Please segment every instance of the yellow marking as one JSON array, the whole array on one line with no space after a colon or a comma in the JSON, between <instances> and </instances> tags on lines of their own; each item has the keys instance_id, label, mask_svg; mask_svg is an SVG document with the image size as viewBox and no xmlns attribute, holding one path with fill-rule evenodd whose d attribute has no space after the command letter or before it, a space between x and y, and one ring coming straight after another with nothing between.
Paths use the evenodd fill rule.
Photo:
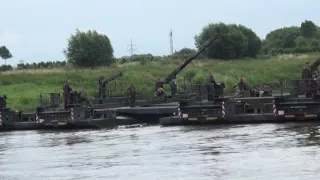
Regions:
<instances>
[{"instance_id":1,"label":"yellow marking","mask_svg":"<svg viewBox=\"0 0 320 180\"><path fill-rule=\"evenodd\" d=\"M308 118L312 117L316 117L316 115L312 114L305 114L304 117L310 117Z\"/></svg>"},{"instance_id":2,"label":"yellow marking","mask_svg":"<svg viewBox=\"0 0 320 180\"><path fill-rule=\"evenodd\" d=\"M294 115L285 115L286 118L294 118L296 116Z\"/></svg>"},{"instance_id":3,"label":"yellow marking","mask_svg":"<svg viewBox=\"0 0 320 180\"><path fill-rule=\"evenodd\" d=\"M189 117L188 120L198 120L198 119L193 117Z\"/></svg>"},{"instance_id":4,"label":"yellow marking","mask_svg":"<svg viewBox=\"0 0 320 180\"><path fill-rule=\"evenodd\" d=\"M62 126L67 124L64 122L60 122L57 124Z\"/></svg>"},{"instance_id":5,"label":"yellow marking","mask_svg":"<svg viewBox=\"0 0 320 180\"><path fill-rule=\"evenodd\" d=\"M218 118L216 117L206 117L206 120L216 120Z\"/></svg>"}]
</instances>

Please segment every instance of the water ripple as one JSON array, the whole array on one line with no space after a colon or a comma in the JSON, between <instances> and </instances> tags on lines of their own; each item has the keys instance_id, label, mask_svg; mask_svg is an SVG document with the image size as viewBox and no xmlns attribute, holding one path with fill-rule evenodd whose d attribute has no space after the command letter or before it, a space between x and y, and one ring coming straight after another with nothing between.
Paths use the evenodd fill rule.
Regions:
<instances>
[{"instance_id":1,"label":"water ripple","mask_svg":"<svg viewBox=\"0 0 320 180\"><path fill-rule=\"evenodd\" d=\"M161 127L157 126L122 128L114 130L105 130L95 131L91 130L81 131L36 131L4 132L0 134L0 179L49 179L69 180L92 179L129 179L133 180L148 179L224 179L235 179L239 180L246 179L259 179L263 180L278 179L319 179L320 165L319 147L320 141L319 124L299 124L290 123L286 124L245 125L181 127Z\"/></svg>"}]
</instances>

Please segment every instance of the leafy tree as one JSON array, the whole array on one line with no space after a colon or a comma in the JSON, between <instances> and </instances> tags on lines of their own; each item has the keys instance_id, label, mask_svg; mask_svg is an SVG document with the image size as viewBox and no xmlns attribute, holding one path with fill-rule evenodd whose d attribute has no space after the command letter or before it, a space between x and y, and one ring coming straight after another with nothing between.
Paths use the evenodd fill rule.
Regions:
<instances>
[{"instance_id":1,"label":"leafy tree","mask_svg":"<svg viewBox=\"0 0 320 180\"><path fill-rule=\"evenodd\" d=\"M266 38L263 43L263 52L266 54L270 53L274 55L278 54L289 53L300 53L315 52L320 50L320 28L311 21L305 20L307 21L302 22L300 27L293 26L289 27L285 27L274 30L267 34Z\"/></svg>"},{"instance_id":2,"label":"leafy tree","mask_svg":"<svg viewBox=\"0 0 320 180\"><path fill-rule=\"evenodd\" d=\"M301 23L301 27L300 28L301 34L302 36L310 38L315 36L317 35L317 31L318 29L316 25L311 21L305 20L305 21Z\"/></svg>"},{"instance_id":3,"label":"leafy tree","mask_svg":"<svg viewBox=\"0 0 320 180\"><path fill-rule=\"evenodd\" d=\"M7 48L6 46L1 46L0 49L0 57L5 60L5 64L6 64L6 60L12 58L12 54L10 52Z\"/></svg>"},{"instance_id":4,"label":"leafy tree","mask_svg":"<svg viewBox=\"0 0 320 180\"><path fill-rule=\"evenodd\" d=\"M296 40L299 35L300 35L300 31L299 27L291 26L293 27L285 27L274 30L270 32L266 35L266 39L264 41L264 49L267 49L267 52L272 50L273 49L288 49L296 47Z\"/></svg>"},{"instance_id":5,"label":"leafy tree","mask_svg":"<svg viewBox=\"0 0 320 180\"><path fill-rule=\"evenodd\" d=\"M312 39L310 43L311 46L314 47L319 47L320 45L320 39Z\"/></svg>"},{"instance_id":6,"label":"leafy tree","mask_svg":"<svg viewBox=\"0 0 320 180\"><path fill-rule=\"evenodd\" d=\"M248 47L247 56L252 57L256 57L256 56L259 52L262 46L262 42L260 38L250 29L242 25L238 25L238 27L244 35L248 40Z\"/></svg>"},{"instance_id":7,"label":"leafy tree","mask_svg":"<svg viewBox=\"0 0 320 180\"><path fill-rule=\"evenodd\" d=\"M114 52L113 48L109 39L106 35L100 34L94 30L92 31L90 30L86 32L80 32L77 28L75 35L71 35L71 36L68 40L68 44L67 48L63 51L67 58L69 62L76 66L81 67L95 67L103 65L109 65L114 62L113 52Z\"/></svg>"},{"instance_id":8,"label":"leafy tree","mask_svg":"<svg viewBox=\"0 0 320 180\"><path fill-rule=\"evenodd\" d=\"M211 23L203 28L201 33L195 37L195 44L198 49L212 34L217 33L219 34L219 40L209 47L207 49L204 53L208 58L233 58L250 57L254 57L260 52L261 46L261 41L259 37L250 29L242 25L220 23L214 24Z\"/></svg>"},{"instance_id":9,"label":"leafy tree","mask_svg":"<svg viewBox=\"0 0 320 180\"><path fill-rule=\"evenodd\" d=\"M296 39L296 47L302 48L303 47L308 47L310 44L307 38L306 38L302 36L298 36Z\"/></svg>"},{"instance_id":10,"label":"leafy tree","mask_svg":"<svg viewBox=\"0 0 320 180\"><path fill-rule=\"evenodd\" d=\"M1 64L0 69L1 72L13 70L13 67L10 65L2 65Z\"/></svg>"}]
</instances>

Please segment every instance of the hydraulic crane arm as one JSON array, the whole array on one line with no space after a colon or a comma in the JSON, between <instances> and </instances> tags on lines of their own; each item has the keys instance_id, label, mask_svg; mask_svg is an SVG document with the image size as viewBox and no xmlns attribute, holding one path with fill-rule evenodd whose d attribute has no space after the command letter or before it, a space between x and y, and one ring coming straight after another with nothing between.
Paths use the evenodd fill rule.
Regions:
<instances>
[{"instance_id":1,"label":"hydraulic crane arm","mask_svg":"<svg viewBox=\"0 0 320 180\"><path fill-rule=\"evenodd\" d=\"M119 73L116 73L104 80L103 80L102 84L104 84L109 83L109 82L114 80L120 77L122 77L122 72L117 72Z\"/></svg>"},{"instance_id":2,"label":"hydraulic crane arm","mask_svg":"<svg viewBox=\"0 0 320 180\"><path fill-rule=\"evenodd\" d=\"M175 69L173 71L164 81L164 82L162 83L167 84L173 79L175 79L175 78L180 71L184 69L187 65L201 54L206 48L210 46L211 43L218 39L218 34L214 34L202 45L196 53L192 55L184 61L184 63L180 65Z\"/></svg>"},{"instance_id":3,"label":"hydraulic crane arm","mask_svg":"<svg viewBox=\"0 0 320 180\"><path fill-rule=\"evenodd\" d=\"M215 41L218 37L218 34L214 34L202 45L196 53L192 55L184 61L184 63L180 65L170 74L166 77L163 83L166 84L167 84L173 79L175 79L176 75L182 70L192 61L196 58L198 57L198 55L202 53L206 48L210 46L211 43Z\"/></svg>"},{"instance_id":4,"label":"hydraulic crane arm","mask_svg":"<svg viewBox=\"0 0 320 180\"><path fill-rule=\"evenodd\" d=\"M311 71L313 71L317 70L317 69L320 64L320 58L318 59L312 64L311 63L310 69L311 67Z\"/></svg>"}]
</instances>

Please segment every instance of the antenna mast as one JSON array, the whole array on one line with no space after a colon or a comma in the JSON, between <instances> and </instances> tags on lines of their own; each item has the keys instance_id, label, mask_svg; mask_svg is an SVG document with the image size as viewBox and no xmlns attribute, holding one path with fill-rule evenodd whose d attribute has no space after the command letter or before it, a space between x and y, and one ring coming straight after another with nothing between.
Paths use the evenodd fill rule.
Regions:
<instances>
[{"instance_id":1,"label":"antenna mast","mask_svg":"<svg viewBox=\"0 0 320 180\"><path fill-rule=\"evenodd\" d=\"M134 51L135 51L136 47L135 43L134 45L131 38L130 40L130 45L127 45L129 49L130 53L131 57L132 56Z\"/></svg>"},{"instance_id":2,"label":"antenna mast","mask_svg":"<svg viewBox=\"0 0 320 180\"><path fill-rule=\"evenodd\" d=\"M173 42L172 33L172 29L170 29L169 37L170 41L170 53L172 56L173 52Z\"/></svg>"}]
</instances>

